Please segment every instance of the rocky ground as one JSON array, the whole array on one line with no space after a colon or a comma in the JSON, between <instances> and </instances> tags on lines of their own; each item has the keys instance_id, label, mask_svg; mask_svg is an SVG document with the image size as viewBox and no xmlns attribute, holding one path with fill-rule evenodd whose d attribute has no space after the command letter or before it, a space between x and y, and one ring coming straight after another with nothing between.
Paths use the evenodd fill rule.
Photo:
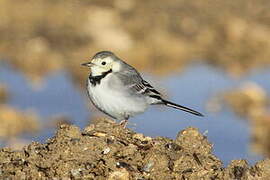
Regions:
<instances>
[{"instance_id":1,"label":"rocky ground","mask_svg":"<svg viewBox=\"0 0 270 180\"><path fill-rule=\"evenodd\" d=\"M73 82L77 85L84 85L88 71L81 68L80 64L99 50L111 50L140 70L144 70L160 75L182 70L188 63L198 60L219 68L233 76L239 76L261 67L267 68L270 64L270 26L269 22L270 14L269 8L270 0L240 0L194 1L184 0L170 1L152 0L148 1L138 0L91 0L79 1L69 0L47 1L41 0L15 1L1 0L0 5L0 67L2 61L6 62L17 71L22 73L38 88L42 87L42 79L53 72L63 70L71 74ZM222 166L222 162L211 154L211 144L195 129L190 128L180 132L176 140L172 140L165 138L149 138L107 122L88 127L82 132L74 126L62 126L54 137L45 144L33 143L25 147L23 151L16 151L5 148L0 151L0 179L50 179L64 177L71 179L125 179L197 179L203 178L208 179L269 179L269 160L262 161L251 167L244 161L234 161L226 168ZM270 118L269 111L269 96L260 89L248 86L241 89L234 89L220 98L234 109L236 113L250 120L254 144L258 152L269 157ZM7 138L5 145L14 148L14 139L22 133L39 131L42 127L39 115L34 111L21 110L6 104L12 94L6 85L0 84L0 138ZM67 119L56 118L62 122Z\"/></svg>"},{"instance_id":2,"label":"rocky ground","mask_svg":"<svg viewBox=\"0 0 270 180\"><path fill-rule=\"evenodd\" d=\"M270 160L264 160L257 163L253 166L249 166L245 160L235 160L230 163L228 167L224 167L222 163L216 156L212 154L212 144L208 142L207 138L196 129L191 127L179 132L175 140L162 137L151 138L135 132L129 129L124 129L114 122L104 121L99 123L90 125L82 131L77 126L67 125L61 125L55 136L43 144L34 142L26 146L20 151L13 151L7 147L0 150L0 179L105 179L116 180L135 179L139 180L148 179L231 179L268 179L270 176Z\"/></svg>"}]
</instances>

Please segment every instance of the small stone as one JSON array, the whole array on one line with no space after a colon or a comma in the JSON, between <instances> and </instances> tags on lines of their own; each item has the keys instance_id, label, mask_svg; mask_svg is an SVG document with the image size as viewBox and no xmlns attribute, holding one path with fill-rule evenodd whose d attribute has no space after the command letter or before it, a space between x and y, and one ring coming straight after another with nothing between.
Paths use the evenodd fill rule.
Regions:
<instances>
[{"instance_id":1,"label":"small stone","mask_svg":"<svg viewBox=\"0 0 270 180\"><path fill-rule=\"evenodd\" d=\"M95 132L94 131L93 136L101 137L105 137L106 135L106 133L99 132Z\"/></svg>"},{"instance_id":2,"label":"small stone","mask_svg":"<svg viewBox=\"0 0 270 180\"><path fill-rule=\"evenodd\" d=\"M95 129L95 125L93 124L91 124L85 128L84 131L85 133L86 131L86 133L91 131Z\"/></svg>"},{"instance_id":3,"label":"small stone","mask_svg":"<svg viewBox=\"0 0 270 180\"><path fill-rule=\"evenodd\" d=\"M143 167L143 171L149 173L151 170L154 164L154 163L155 162L151 161L149 162Z\"/></svg>"},{"instance_id":4,"label":"small stone","mask_svg":"<svg viewBox=\"0 0 270 180\"><path fill-rule=\"evenodd\" d=\"M63 124L59 126L61 127L60 128L57 132L57 136L63 136L74 139L79 139L81 137L81 133L79 128L75 126L71 125Z\"/></svg>"},{"instance_id":5,"label":"small stone","mask_svg":"<svg viewBox=\"0 0 270 180\"><path fill-rule=\"evenodd\" d=\"M152 138L147 136L144 136L144 135L140 133L137 133L132 136L134 137L132 138L137 139L141 141L148 141L152 140Z\"/></svg>"},{"instance_id":6,"label":"small stone","mask_svg":"<svg viewBox=\"0 0 270 180\"><path fill-rule=\"evenodd\" d=\"M109 153L111 150L108 146L107 148L105 148L102 152L102 154L106 154L105 155Z\"/></svg>"},{"instance_id":7,"label":"small stone","mask_svg":"<svg viewBox=\"0 0 270 180\"><path fill-rule=\"evenodd\" d=\"M83 169L81 168L77 168L79 169L73 169L70 171L73 177L75 177L79 176L81 171L83 171Z\"/></svg>"},{"instance_id":8,"label":"small stone","mask_svg":"<svg viewBox=\"0 0 270 180\"><path fill-rule=\"evenodd\" d=\"M122 168L124 169L120 169L119 171L115 171L110 174L108 178L108 180L128 180L129 178L129 173L126 169Z\"/></svg>"}]
</instances>

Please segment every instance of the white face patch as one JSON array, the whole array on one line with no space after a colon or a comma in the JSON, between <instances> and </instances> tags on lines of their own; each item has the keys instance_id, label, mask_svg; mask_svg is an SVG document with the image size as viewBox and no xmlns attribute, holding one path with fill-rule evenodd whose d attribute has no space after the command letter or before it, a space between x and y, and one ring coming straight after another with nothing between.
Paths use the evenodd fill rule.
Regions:
<instances>
[{"instance_id":1,"label":"white face patch","mask_svg":"<svg viewBox=\"0 0 270 180\"><path fill-rule=\"evenodd\" d=\"M113 68L115 64L118 64L110 57L105 57L107 58L99 59L101 58L95 59L93 59L92 62L94 64L91 68L91 72L92 76L99 76L106 72L111 70L111 68L114 72L114 69Z\"/></svg>"},{"instance_id":2,"label":"white face patch","mask_svg":"<svg viewBox=\"0 0 270 180\"><path fill-rule=\"evenodd\" d=\"M105 69L102 68L96 65L92 65L94 66L91 66L90 70L91 68L91 75L94 76L98 76L103 75L101 74L105 72Z\"/></svg>"}]
</instances>

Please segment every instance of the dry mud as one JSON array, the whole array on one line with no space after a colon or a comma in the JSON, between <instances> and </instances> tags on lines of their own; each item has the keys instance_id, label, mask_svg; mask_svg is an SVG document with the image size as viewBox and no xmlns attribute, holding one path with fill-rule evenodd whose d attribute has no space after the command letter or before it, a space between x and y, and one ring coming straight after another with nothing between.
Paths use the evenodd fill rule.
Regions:
<instances>
[{"instance_id":1,"label":"dry mud","mask_svg":"<svg viewBox=\"0 0 270 180\"><path fill-rule=\"evenodd\" d=\"M0 179L96 179L100 180L105 179L116 180L135 179L139 180L162 179L170 180L171 179L257 179L269 179L270 175L270 160L264 160L257 163L253 166L249 166L245 160L235 160L230 163L228 167L224 167L221 161L216 156L212 154L212 144L195 128L190 127L179 132L175 140L162 137L151 138L135 132L129 129L124 129L117 124L108 121L104 121L97 124L86 127L82 132L78 127L70 125L61 125L55 136L43 144L34 142L27 146L21 151L13 151L7 147L0 150Z\"/></svg>"}]
</instances>

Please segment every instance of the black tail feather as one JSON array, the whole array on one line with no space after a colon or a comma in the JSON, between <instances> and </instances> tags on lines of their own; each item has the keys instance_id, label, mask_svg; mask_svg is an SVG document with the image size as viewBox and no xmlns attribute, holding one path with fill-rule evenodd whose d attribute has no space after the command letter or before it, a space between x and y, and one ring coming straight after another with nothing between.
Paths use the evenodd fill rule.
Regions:
<instances>
[{"instance_id":1,"label":"black tail feather","mask_svg":"<svg viewBox=\"0 0 270 180\"><path fill-rule=\"evenodd\" d=\"M202 116L204 115L196 111L186 107L176 104L166 100L162 100L162 101L166 106L181 110L198 116Z\"/></svg>"}]
</instances>

